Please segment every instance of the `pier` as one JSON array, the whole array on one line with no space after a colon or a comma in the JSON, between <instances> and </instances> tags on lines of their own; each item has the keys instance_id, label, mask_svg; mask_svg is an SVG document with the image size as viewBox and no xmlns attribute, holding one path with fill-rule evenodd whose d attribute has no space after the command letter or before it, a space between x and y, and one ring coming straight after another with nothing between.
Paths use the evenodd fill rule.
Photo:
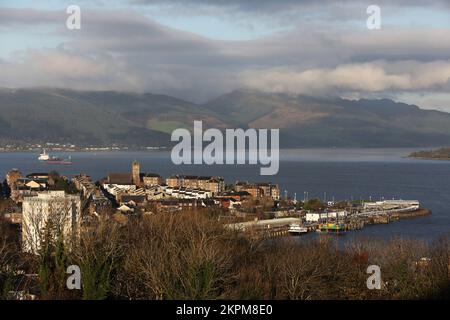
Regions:
<instances>
[{"instance_id":1,"label":"pier","mask_svg":"<svg viewBox=\"0 0 450 320\"><path fill-rule=\"evenodd\" d=\"M226 228L251 234L257 237L277 237L289 235L289 230L292 225L297 225L307 229L308 232L317 231L324 233L344 233L347 231L362 230L366 225L383 224L388 224L395 220L407 219L426 216L431 214L430 210L418 207L415 205L409 207L386 210L366 211L350 213L343 218L339 218L337 214L335 218L310 222L306 222L304 216L296 217L279 218L263 220L256 220L245 222L227 224Z\"/></svg>"}]
</instances>

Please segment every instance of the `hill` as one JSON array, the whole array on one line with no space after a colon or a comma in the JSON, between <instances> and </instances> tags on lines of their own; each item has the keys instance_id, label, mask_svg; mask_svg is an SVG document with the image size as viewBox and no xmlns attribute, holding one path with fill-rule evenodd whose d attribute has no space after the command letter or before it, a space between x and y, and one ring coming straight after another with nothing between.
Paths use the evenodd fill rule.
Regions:
<instances>
[{"instance_id":1,"label":"hill","mask_svg":"<svg viewBox=\"0 0 450 320\"><path fill-rule=\"evenodd\" d=\"M0 141L53 142L69 142L81 145L106 145L115 143L132 146L156 146L167 145L170 138L169 134L174 128L183 127L192 127L193 119L200 119L213 126L224 126L210 111L192 103L167 96L161 95L126 93L108 91L102 92L77 91L61 89L20 89L16 90L2 89L0 93Z\"/></svg>"},{"instance_id":2,"label":"hill","mask_svg":"<svg viewBox=\"0 0 450 320\"><path fill-rule=\"evenodd\" d=\"M437 160L450 160L450 147L445 147L447 148L442 148L435 150L414 152L409 155L409 157L414 158L420 159Z\"/></svg>"},{"instance_id":3,"label":"hill","mask_svg":"<svg viewBox=\"0 0 450 320\"><path fill-rule=\"evenodd\" d=\"M255 128L280 128L280 141L284 147L401 147L446 145L450 143L450 114L442 112L421 109L417 106L394 102L390 100L364 100L324 99L301 96L295 97L283 94L270 94L251 91L236 91L229 94L224 95L206 104L212 110L220 115L221 119L230 119L236 125L244 125Z\"/></svg>"},{"instance_id":4,"label":"hill","mask_svg":"<svg viewBox=\"0 0 450 320\"><path fill-rule=\"evenodd\" d=\"M32 143L55 142L74 143L80 145L105 145L118 144L133 147L170 145L170 134L174 129L182 127L191 129L195 120L203 120L204 127L225 128L280 128L280 143L282 147L426 147L450 144L450 114L437 111L423 110L416 106L385 100L353 100L272 94L242 90L231 92L202 105L164 95L142 94L108 91L78 91L63 89L0 89L0 142L25 142Z\"/></svg>"}]
</instances>

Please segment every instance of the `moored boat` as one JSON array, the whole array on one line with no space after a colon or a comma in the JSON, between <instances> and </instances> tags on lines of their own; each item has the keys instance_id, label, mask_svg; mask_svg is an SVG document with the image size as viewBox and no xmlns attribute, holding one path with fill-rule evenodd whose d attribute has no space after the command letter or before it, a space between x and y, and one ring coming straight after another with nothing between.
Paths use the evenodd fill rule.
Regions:
<instances>
[{"instance_id":1,"label":"moored boat","mask_svg":"<svg viewBox=\"0 0 450 320\"><path fill-rule=\"evenodd\" d=\"M325 224L320 224L317 230L317 231L322 232L338 233L341 234L346 232L346 228L345 224L341 223L323 223Z\"/></svg>"},{"instance_id":2,"label":"moored boat","mask_svg":"<svg viewBox=\"0 0 450 320\"><path fill-rule=\"evenodd\" d=\"M288 232L293 235L299 235L304 234L308 232L308 230L307 228L302 226L299 224L292 224L288 226L290 227L289 228Z\"/></svg>"}]
</instances>

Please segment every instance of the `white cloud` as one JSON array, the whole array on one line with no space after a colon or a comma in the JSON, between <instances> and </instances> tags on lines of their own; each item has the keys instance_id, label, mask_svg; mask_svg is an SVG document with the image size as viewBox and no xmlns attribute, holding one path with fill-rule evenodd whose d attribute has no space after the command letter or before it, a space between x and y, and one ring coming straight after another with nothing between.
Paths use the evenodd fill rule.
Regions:
<instances>
[{"instance_id":1,"label":"white cloud","mask_svg":"<svg viewBox=\"0 0 450 320\"><path fill-rule=\"evenodd\" d=\"M53 86L92 90L120 90L171 94L199 102L243 86L271 92L286 92L294 94L327 94L362 97L366 95L376 94L382 97L394 97L406 92L448 92L450 69L450 30L402 28L383 29L379 33L365 30L324 25L319 28L305 24L287 32L256 40L240 41L219 41L163 26L140 14L129 10L83 10L82 30L74 32L64 29L66 13L44 10L16 9L1 8L0 13L0 27L11 30L21 25L29 26L44 24L49 28L48 35L56 35L64 39L58 47L34 49L16 53L11 60L0 62L0 86L10 87Z\"/></svg>"},{"instance_id":2,"label":"white cloud","mask_svg":"<svg viewBox=\"0 0 450 320\"><path fill-rule=\"evenodd\" d=\"M251 70L241 73L241 80L244 85L250 88L270 92L285 92L293 94L308 94L312 95L335 94L344 95L353 92L368 92L366 93L389 91L432 90L447 88L450 84L450 60L430 62L406 61L397 62L379 61L363 63L342 64L334 68L321 68L296 71L285 68L276 68L264 70Z\"/></svg>"}]
</instances>

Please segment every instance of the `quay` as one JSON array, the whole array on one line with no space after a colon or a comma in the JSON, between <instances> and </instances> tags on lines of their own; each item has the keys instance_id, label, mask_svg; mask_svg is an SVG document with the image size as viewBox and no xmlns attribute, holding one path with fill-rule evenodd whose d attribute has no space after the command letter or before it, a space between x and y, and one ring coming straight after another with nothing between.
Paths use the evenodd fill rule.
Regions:
<instances>
[{"instance_id":1,"label":"quay","mask_svg":"<svg viewBox=\"0 0 450 320\"><path fill-rule=\"evenodd\" d=\"M317 221L310 221L300 214L299 217L294 217L278 218L263 220L256 220L244 222L228 224L224 226L229 229L247 233L257 237L274 237L285 236L290 234L289 230L293 227L302 228L308 232L315 231L323 233L342 234L348 231L359 230L363 229L365 225L384 224L388 224L395 220L407 219L426 216L431 214L430 210L421 207L415 202L414 205L401 208L382 210L372 210L350 213L346 213L344 218L340 218L338 213L334 218L329 219L329 214L326 215L326 219L320 218L323 215L319 214L319 218Z\"/></svg>"}]
</instances>

